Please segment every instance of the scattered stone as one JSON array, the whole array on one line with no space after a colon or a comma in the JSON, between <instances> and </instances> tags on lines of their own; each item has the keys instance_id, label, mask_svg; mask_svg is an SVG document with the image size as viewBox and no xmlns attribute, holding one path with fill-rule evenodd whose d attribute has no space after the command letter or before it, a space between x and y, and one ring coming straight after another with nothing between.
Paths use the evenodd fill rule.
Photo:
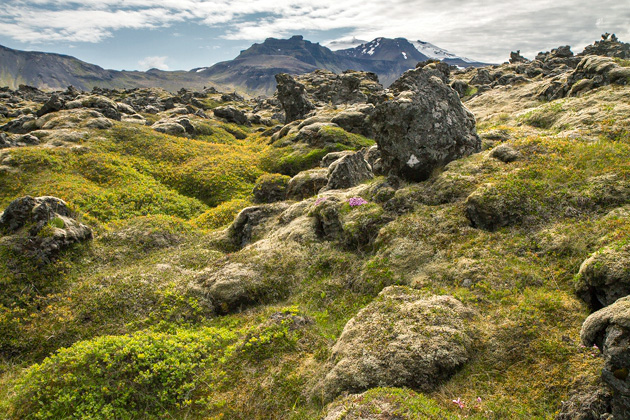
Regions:
<instances>
[{"instance_id":1,"label":"scattered stone","mask_svg":"<svg viewBox=\"0 0 630 420\"><path fill-rule=\"evenodd\" d=\"M343 392L360 392L373 387L408 387L428 393L456 372L469 358L473 341L469 323L474 313L457 300L449 296L430 296L406 287L390 286L383 290L377 298L347 323L329 358L326 377L313 389L313 397L322 397L325 402L332 400Z\"/></svg>"},{"instance_id":2,"label":"scattered stone","mask_svg":"<svg viewBox=\"0 0 630 420\"><path fill-rule=\"evenodd\" d=\"M322 159L320 163L320 166L324 168L328 168L334 162L342 158L342 157L354 154L355 152L350 151L346 150L347 151L332 152L325 155Z\"/></svg>"}]
</instances>

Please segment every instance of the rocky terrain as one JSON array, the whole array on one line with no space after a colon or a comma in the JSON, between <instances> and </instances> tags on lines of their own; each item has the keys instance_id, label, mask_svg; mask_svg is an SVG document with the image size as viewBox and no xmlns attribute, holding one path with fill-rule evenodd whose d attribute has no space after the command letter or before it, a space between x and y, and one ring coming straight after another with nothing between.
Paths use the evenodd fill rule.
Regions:
<instances>
[{"instance_id":1,"label":"rocky terrain","mask_svg":"<svg viewBox=\"0 0 630 420\"><path fill-rule=\"evenodd\" d=\"M576 56L566 45L528 60L515 51L507 64L461 70L442 61L423 61L385 88L373 72L316 70L303 75L275 74L277 89L273 97L250 99L211 88L172 92L153 88L42 91L28 86L0 89L0 346L0 417L12 419L108 418L351 419L624 419L630 416L629 368L630 224L630 46L608 34Z\"/></svg>"}]
</instances>

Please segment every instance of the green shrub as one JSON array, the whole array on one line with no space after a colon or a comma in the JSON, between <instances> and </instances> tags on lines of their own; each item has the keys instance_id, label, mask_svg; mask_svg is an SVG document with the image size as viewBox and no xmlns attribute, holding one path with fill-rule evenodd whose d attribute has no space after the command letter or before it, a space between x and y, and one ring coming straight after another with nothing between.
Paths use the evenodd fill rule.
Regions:
<instances>
[{"instance_id":1,"label":"green shrub","mask_svg":"<svg viewBox=\"0 0 630 420\"><path fill-rule=\"evenodd\" d=\"M204 369L208 369L221 358L229 354L228 345L236 339L236 334L226 329L208 328L196 331L180 331L173 333L164 333L145 331L128 336L105 336L75 344L28 368L15 387L14 394L9 403L9 414L15 418L60 419L64 418L119 419L144 418L150 419L180 417L176 414L190 410L200 392L206 391L207 384L199 375Z\"/></svg>"}]
</instances>

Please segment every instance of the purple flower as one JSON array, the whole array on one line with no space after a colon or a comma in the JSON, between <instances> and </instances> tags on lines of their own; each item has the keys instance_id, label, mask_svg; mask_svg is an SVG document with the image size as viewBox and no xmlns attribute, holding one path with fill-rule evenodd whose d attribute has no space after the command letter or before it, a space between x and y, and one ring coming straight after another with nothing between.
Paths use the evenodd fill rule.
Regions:
<instances>
[{"instance_id":1,"label":"purple flower","mask_svg":"<svg viewBox=\"0 0 630 420\"><path fill-rule=\"evenodd\" d=\"M318 197L316 201L315 200L315 205L318 205L326 201L327 199L327 197Z\"/></svg>"},{"instance_id":2,"label":"purple flower","mask_svg":"<svg viewBox=\"0 0 630 420\"><path fill-rule=\"evenodd\" d=\"M482 402L482 398L481 397L477 397L477 402L480 403Z\"/></svg>"},{"instance_id":3,"label":"purple flower","mask_svg":"<svg viewBox=\"0 0 630 420\"><path fill-rule=\"evenodd\" d=\"M363 205L368 203L367 201L360 197L353 197L348 200L348 204L352 207L355 207Z\"/></svg>"},{"instance_id":4,"label":"purple flower","mask_svg":"<svg viewBox=\"0 0 630 420\"><path fill-rule=\"evenodd\" d=\"M465 407L465 403L459 397L455 400L452 400L453 403L457 405L458 405L459 408L462 409Z\"/></svg>"}]
</instances>

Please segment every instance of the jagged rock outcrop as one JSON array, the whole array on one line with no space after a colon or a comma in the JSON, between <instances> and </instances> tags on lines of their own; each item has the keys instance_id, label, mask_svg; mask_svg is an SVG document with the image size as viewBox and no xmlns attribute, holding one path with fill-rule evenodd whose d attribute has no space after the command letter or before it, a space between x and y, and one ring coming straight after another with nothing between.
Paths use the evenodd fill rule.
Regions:
<instances>
[{"instance_id":1,"label":"jagged rock outcrop","mask_svg":"<svg viewBox=\"0 0 630 420\"><path fill-rule=\"evenodd\" d=\"M296 80L291 76L284 73L280 73L275 76L277 84L277 97L281 104L285 112L285 123L289 123L298 119L304 118L307 114L315 108L311 101L306 96L306 91L304 85Z\"/></svg>"},{"instance_id":2,"label":"jagged rock outcrop","mask_svg":"<svg viewBox=\"0 0 630 420\"><path fill-rule=\"evenodd\" d=\"M625 419L630 418L630 383L628 379L630 371L630 297L625 297L589 316L584 323L580 334L582 343L586 346L596 345L602 353L604 358L604 366L602 370L602 379L612 392L611 404L613 419Z\"/></svg>"},{"instance_id":3,"label":"jagged rock outcrop","mask_svg":"<svg viewBox=\"0 0 630 420\"><path fill-rule=\"evenodd\" d=\"M76 243L92 239L92 232L90 228L76 220L75 216L63 200L53 197L37 197L25 196L11 202L0 216L0 234L5 235L3 240L15 250L35 257L44 263L48 262L62 250Z\"/></svg>"},{"instance_id":4,"label":"jagged rock outcrop","mask_svg":"<svg viewBox=\"0 0 630 420\"><path fill-rule=\"evenodd\" d=\"M371 167L364 158L362 154L357 152L357 153L348 154L333 162L328 168L327 183L323 190L343 189L352 187L374 177Z\"/></svg>"},{"instance_id":5,"label":"jagged rock outcrop","mask_svg":"<svg viewBox=\"0 0 630 420\"><path fill-rule=\"evenodd\" d=\"M457 93L445 81L448 76L438 65L430 65L409 71L393 84L390 92L394 98L377 105L372 118L372 122L378 147L381 153L382 166L385 171L412 181L420 181L429 178L433 172L451 161L481 151L481 141L476 132L474 115L463 106Z\"/></svg>"},{"instance_id":6,"label":"jagged rock outcrop","mask_svg":"<svg viewBox=\"0 0 630 420\"><path fill-rule=\"evenodd\" d=\"M28 134L20 135L8 135L4 133L0 133L0 149L12 147L21 147L32 146L40 144L40 140L36 137L32 135Z\"/></svg>"},{"instance_id":7,"label":"jagged rock outcrop","mask_svg":"<svg viewBox=\"0 0 630 420\"><path fill-rule=\"evenodd\" d=\"M576 291L579 297L587 303L591 308L596 310L609 305L621 298L630 295L630 244L608 247L595 253L583 262L579 271L576 287Z\"/></svg>"},{"instance_id":8,"label":"jagged rock outcrop","mask_svg":"<svg viewBox=\"0 0 630 420\"><path fill-rule=\"evenodd\" d=\"M406 287L390 286L382 291L377 298L348 322L333 349L328 364L328 372L313 391L313 396L329 401L344 392L360 392L370 388L382 386L409 387L427 392L448 378L468 360L473 342L470 325L473 312L465 307L462 303L450 296L428 296Z\"/></svg>"},{"instance_id":9,"label":"jagged rock outcrop","mask_svg":"<svg viewBox=\"0 0 630 420\"><path fill-rule=\"evenodd\" d=\"M517 52L511 52L510 54L509 63L511 64L524 63L529 63L527 62L531 61L524 57L520 54L520 50L515 51Z\"/></svg>"},{"instance_id":10,"label":"jagged rock outcrop","mask_svg":"<svg viewBox=\"0 0 630 420\"><path fill-rule=\"evenodd\" d=\"M378 80L378 76L374 73L369 72L348 70L340 74L336 74L330 71L324 70L316 70L313 72L297 76L297 80L304 85L308 96L314 102L322 105L329 104L333 105L366 103L381 95L383 91L383 87Z\"/></svg>"},{"instance_id":11,"label":"jagged rock outcrop","mask_svg":"<svg viewBox=\"0 0 630 420\"><path fill-rule=\"evenodd\" d=\"M581 56L593 55L613 57L624 59L630 59L630 43L620 42L615 34L606 33L602 35L602 39L591 45L586 46L582 53L578 54Z\"/></svg>"}]
</instances>

